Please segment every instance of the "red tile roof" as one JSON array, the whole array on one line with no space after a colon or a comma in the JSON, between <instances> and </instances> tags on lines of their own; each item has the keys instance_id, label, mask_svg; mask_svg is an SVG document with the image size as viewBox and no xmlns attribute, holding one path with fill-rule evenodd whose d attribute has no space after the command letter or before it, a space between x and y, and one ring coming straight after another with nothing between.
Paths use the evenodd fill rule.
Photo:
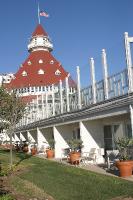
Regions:
<instances>
[{"instance_id":1,"label":"red tile roof","mask_svg":"<svg viewBox=\"0 0 133 200\"><path fill-rule=\"evenodd\" d=\"M8 87L11 88L16 88L14 89L32 86L45 86L59 83L60 80L65 80L65 79L68 74L63 68L61 64L56 60L50 52L42 50L38 50L40 51L33 51L19 69L17 73L15 74L15 78L14 80L13 78ZM55 75L55 73L58 69L61 72L60 75ZM44 71L44 74L38 74L39 69ZM22 73L25 73L26 71L27 76L23 76ZM40 60L40 64L39 62Z\"/></svg>"},{"instance_id":2,"label":"red tile roof","mask_svg":"<svg viewBox=\"0 0 133 200\"><path fill-rule=\"evenodd\" d=\"M35 30L32 34L32 38L34 36L41 35L48 36L48 35L40 24L38 24Z\"/></svg>"}]
</instances>

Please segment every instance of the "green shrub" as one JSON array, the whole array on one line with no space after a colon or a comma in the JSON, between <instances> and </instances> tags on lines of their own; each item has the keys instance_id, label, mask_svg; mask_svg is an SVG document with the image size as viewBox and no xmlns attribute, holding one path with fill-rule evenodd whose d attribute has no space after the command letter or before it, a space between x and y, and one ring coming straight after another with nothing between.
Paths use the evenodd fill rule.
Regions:
<instances>
[{"instance_id":1,"label":"green shrub","mask_svg":"<svg viewBox=\"0 0 133 200\"><path fill-rule=\"evenodd\" d=\"M8 194L5 194L7 195L2 195L4 196L0 197L0 200L13 200L15 199Z\"/></svg>"}]
</instances>

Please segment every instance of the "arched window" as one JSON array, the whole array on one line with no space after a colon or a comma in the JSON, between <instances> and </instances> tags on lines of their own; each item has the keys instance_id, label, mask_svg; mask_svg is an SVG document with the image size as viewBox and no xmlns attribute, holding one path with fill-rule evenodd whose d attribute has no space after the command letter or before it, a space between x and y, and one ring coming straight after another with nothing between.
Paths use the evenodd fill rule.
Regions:
<instances>
[{"instance_id":1,"label":"arched window","mask_svg":"<svg viewBox=\"0 0 133 200\"><path fill-rule=\"evenodd\" d=\"M27 76L27 72L25 71L23 71L22 74L22 76Z\"/></svg>"},{"instance_id":2,"label":"arched window","mask_svg":"<svg viewBox=\"0 0 133 200\"><path fill-rule=\"evenodd\" d=\"M27 62L29 66L30 65L32 64L30 60Z\"/></svg>"},{"instance_id":3,"label":"arched window","mask_svg":"<svg viewBox=\"0 0 133 200\"><path fill-rule=\"evenodd\" d=\"M39 64L42 64L43 62L43 60L41 58L39 61Z\"/></svg>"},{"instance_id":4,"label":"arched window","mask_svg":"<svg viewBox=\"0 0 133 200\"><path fill-rule=\"evenodd\" d=\"M60 76L58 75L62 75L61 74L60 70L57 69L55 73L55 75Z\"/></svg>"},{"instance_id":5,"label":"arched window","mask_svg":"<svg viewBox=\"0 0 133 200\"><path fill-rule=\"evenodd\" d=\"M41 68L38 72L38 74L44 74L44 70L42 69Z\"/></svg>"},{"instance_id":6,"label":"arched window","mask_svg":"<svg viewBox=\"0 0 133 200\"><path fill-rule=\"evenodd\" d=\"M54 60L52 60L51 59L50 64L54 64Z\"/></svg>"}]
</instances>

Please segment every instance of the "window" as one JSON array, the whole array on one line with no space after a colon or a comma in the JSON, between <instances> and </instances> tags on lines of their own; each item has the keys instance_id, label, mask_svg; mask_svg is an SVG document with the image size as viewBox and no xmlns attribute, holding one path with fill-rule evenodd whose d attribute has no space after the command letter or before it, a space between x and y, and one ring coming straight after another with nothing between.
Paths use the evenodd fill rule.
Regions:
<instances>
[{"instance_id":1,"label":"window","mask_svg":"<svg viewBox=\"0 0 133 200\"><path fill-rule=\"evenodd\" d=\"M27 91L28 92L30 92L30 88L28 86Z\"/></svg>"},{"instance_id":2,"label":"window","mask_svg":"<svg viewBox=\"0 0 133 200\"><path fill-rule=\"evenodd\" d=\"M105 149L107 150L111 150L116 149L115 140L119 137L121 137L121 131L120 126L121 128L120 124L115 124L117 125L108 125L104 126L104 141Z\"/></svg>"},{"instance_id":3,"label":"window","mask_svg":"<svg viewBox=\"0 0 133 200\"><path fill-rule=\"evenodd\" d=\"M38 72L38 74L44 74L44 70L40 69Z\"/></svg>"},{"instance_id":4,"label":"window","mask_svg":"<svg viewBox=\"0 0 133 200\"><path fill-rule=\"evenodd\" d=\"M78 128L74 130L73 131L73 139L80 139L80 129Z\"/></svg>"},{"instance_id":5,"label":"window","mask_svg":"<svg viewBox=\"0 0 133 200\"><path fill-rule=\"evenodd\" d=\"M41 91L41 86L39 86L39 91Z\"/></svg>"},{"instance_id":6,"label":"window","mask_svg":"<svg viewBox=\"0 0 133 200\"><path fill-rule=\"evenodd\" d=\"M39 64L42 64L43 62L43 60L41 58L39 61Z\"/></svg>"},{"instance_id":7,"label":"window","mask_svg":"<svg viewBox=\"0 0 133 200\"><path fill-rule=\"evenodd\" d=\"M54 61L52 60L51 59L50 64L54 64Z\"/></svg>"},{"instance_id":8,"label":"window","mask_svg":"<svg viewBox=\"0 0 133 200\"><path fill-rule=\"evenodd\" d=\"M57 69L55 73L55 75L59 76L60 74L61 76L61 72Z\"/></svg>"},{"instance_id":9,"label":"window","mask_svg":"<svg viewBox=\"0 0 133 200\"><path fill-rule=\"evenodd\" d=\"M38 92L38 87L35 87L35 91Z\"/></svg>"},{"instance_id":10,"label":"window","mask_svg":"<svg viewBox=\"0 0 133 200\"><path fill-rule=\"evenodd\" d=\"M27 92L27 88L23 88L23 92L26 93Z\"/></svg>"},{"instance_id":11,"label":"window","mask_svg":"<svg viewBox=\"0 0 133 200\"><path fill-rule=\"evenodd\" d=\"M113 149L112 138L112 130L110 125L108 126L104 126L104 139L105 149L108 150L112 150Z\"/></svg>"},{"instance_id":12,"label":"window","mask_svg":"<svg viewBox=\"0 0 133 200\"><path fill-rule=\"evenodd\" d=\"M45 91L45 86L43 86L42 89L42 91Z\"/></svg>"},{"instance_id":13,"label":"window","mask_svg":"<svg viewBox=\"0 0 133 200\"><path fill-rule=\"evenodd\" d=\"M34 92L34 87L31 87L31 92Z\"/></svg>"},{"instance_id":14,"label":"window","mask_svg":"<svg viewBox=\"0 0 133 200\"><path fill-rule=\"evenodd\" d=\"M27 72L25 71L23 71L22 74L22 76L27 76Z\"/></svg>"},{"instance_id":15,"label":"window","mask_svg":"<svg viewBox=\"0 0 133 200\"><path fill-rule=\"evenodd\" d=\"M128 122L125 126L126 131L125 129L126 137L131 138L132 138L132 130L130 122L129 124Z\"/></svg>"},{"instance_id":16,"label":"window","mask_svg":"<svg viewBox=\"0 0 133 200\"><path fill-rule=\"evenodd\" d=\"M30 60L27 62L29 66L30 65L32 64Z\"/></svg>"}]
</instances>

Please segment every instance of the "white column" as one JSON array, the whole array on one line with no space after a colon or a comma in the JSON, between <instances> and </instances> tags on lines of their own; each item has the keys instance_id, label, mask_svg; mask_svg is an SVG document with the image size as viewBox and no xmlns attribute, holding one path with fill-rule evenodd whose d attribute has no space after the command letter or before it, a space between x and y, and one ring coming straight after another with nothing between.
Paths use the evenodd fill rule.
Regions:
<instances>
[{"instance_id":1,"label":"white column","mask_svg":"<svg viewBox=\"0 0 133 200\"><path fill-rule=\"evenodd\" d=\"M6 141L10 141L9 133L8 135L6 132L4 139Z\"/></svg>"},{"instance_id":2,"label":"white column","mask_svg":"<svg viewBox=\"0 0 133 200\"><path fill-rule=\"evenodd\" d=\"M38 100L39 99L37 94L37 100L36 98L37 102L37 119L39 119L39 115L40 115L39 111L39 107Z\"/></svg>"},{"instance_id":3,"label":"white column","mask_svg":"<svg viewBox=\"0 0 133 200\"><path fill-rule=\"evenodd\" d=\"M94 124L92 128L91 123L90 124L90 128L89 128L84 124L85 123L81 121L80 124L80 135L82 142L83 140L83 145L82 152L84 156L85 152L91 152L89 151L93 148L96 148L96 162L99 163L104 163L104 159L102 155L99 155L99 152L101 149L98 145L94 138L96 137L95 129L95 125ZM97 134L99 134L98 132ZM94 133L94 137L93 135Z\"/></svg>"},{"instance_id":4,"label":"white column","mask_svg":"<svg viewBox=\"0 0 133 200\"><path fill-rule=\"evenodd\" d=\"M20 139L21 141L25 141L26 139L22 133L20 131Z\"/></svg>"},{"instance_id":5,"label":"white column","mask_svg":"<svg viewBox=\"0 0 133 200\"><path fill-rule=\"evenodd\" d=\"M63 102L62 89L62 80L60 80L59 88L60 86L59 91L60 89L60 111L62 115L63 112Z\"/></svg>"},{"instance_id":6,"label":"white column","mask_svg":"<svg viewBox=\"0 0 133 200\"><path fill-rule=\"evenodd\" d=\"M20 141L20 138L16 135L18 134L14 134L15 141Z\"/></svg>"},{"instance_id":7,"label":"white column","mask_svg":"<svg viewBox=\"0 0 133 200\"><path fill-rule=\"evenodd\" d=\"M48 142L40 129L37 127L37 140L38 150L43 151L41 150L45 151L41 153L45 153L46 146L47 148L48 146Z\"/></svg>"},{"instance_id":8,"label":"white column","mask_svg":"<svg viewBox=\"0 0 133 200\"><path fill-rule=\"evenodd\" d=\"M42 106L42 119L44 119L44 99L43 94L41 94Z\"/></svg>"},{"instance_id":9,"label":"white column","mask_svg":"<svg viewBox=\"0 0 133 200\"><path fill-rule=\"evenodd\" d=\"M52 103L53 109L52 107L53 111L51 112L53 112L53 116L55 116L55 98L54 89L54 85L52 83Z\"/></svg>"},{"instance_id":10,"label":"white column","mask_svg":"<svg viewBox=\"0 0 133 200\"><path fill-rule=\"evenodd\" d=\"M102 58L103 70L104 84L104 89L105 99L108 99L109 95L108 97L109 90L108 85L108 71L107 60L106 53L105 49L102 49Z\"/></svg>"},{"instance_id":11,"label":"white column","mask_svg":"<svg viewBox=\"0 0 133 200\"><path fill-rule=\"evenodd\" d=\"M132 77L132 63L131 52L129 39L128 34L129 33L125 32L125 44L126 58L127 68L128 72L129 86L129 93L133 91L133 85L132 80L133 82Z\"/></svg>"},{"instance_id":12,"label":"white column","mask_svg":"<svg viewBox=\"0 0 133 200\"><path fill-rule=\"evenodd\" d=\"M95 74L94 60L92 57L90 60L90 68L91 76L92 88L93 102L94 103L96 103L96 87Z\"/></svg>"},{"instance_id":13,"label":"white column","mask_svg":"<svg viewBox=\"0 0 133 200\"><path fill-rule=\"evenodd\" d=\"M77 68L77 85L78 99L78 107L80 110L82 106L81 105L81 93L80 88L81 90L80 81L80 69L78 65Z\"/></svg>"},{"instance_id":14,"label":"white column","mask_svg":"<svg viewBox=\"0 0 133 200\"><path fill-rule=\"evenodd\" d=\"M55 143L55 158L61 158L62 154L62 149L69 148L68 144L66 142L57 128L54 126L53 128L53 132Z\"/></svg>"},{"instance_id":15,"label":"white column","mask_svg":"<svg viewBox=\"0 0 133 200\"><path fill-rule=\"evenodd\" d=\"M130 113L131 125L132 136L133 138L133 106L131 104L130 107Z\"/></svg>"},{"instance_id":16,"label":"white column","mask_svg":"<svg viewBox=\"0 0 133 200\"><path fill-rule=\"evenodd\" d=\"M69 99L69 89L68 78L67 76L65 80L66 84L66 100L67 108L67 112L71 111L70 110Z\"/></svg>"},{"instance_id":17,"label":"white column","mask_svg":"<svg viewBox=\"0 0 133 200\"><path fill-rule=\"evenodd\" d=\"M89 131L86 127L83 122L80 122L80 133L81 139L83 142L83 150L82 148L83 152L89 152L91 148L98 148L98 146L94 139L93 138Z\"/></svg>"},{"instance_id":18,"label":"white column","mask_svg":"<svg viewBox=\"0 0 133 200\"><path fill-rule=\"evenodd\" d=\"M31 143L37 142L35 140L29 131L27 131L27 133L28 141Z\"/></svg>"},{"instance_id":19,"label":"white column","mask_svg":"<svg viewBox=\"0 0 133 200\"><path fill-rule=\"evenodd\" d=\"M46 106L46 118L48 118L48 109L49 111L48 106L48 95L46 91L45 97L45 101L46 103L45 102Z\"/></svg>"}]
</instances>

